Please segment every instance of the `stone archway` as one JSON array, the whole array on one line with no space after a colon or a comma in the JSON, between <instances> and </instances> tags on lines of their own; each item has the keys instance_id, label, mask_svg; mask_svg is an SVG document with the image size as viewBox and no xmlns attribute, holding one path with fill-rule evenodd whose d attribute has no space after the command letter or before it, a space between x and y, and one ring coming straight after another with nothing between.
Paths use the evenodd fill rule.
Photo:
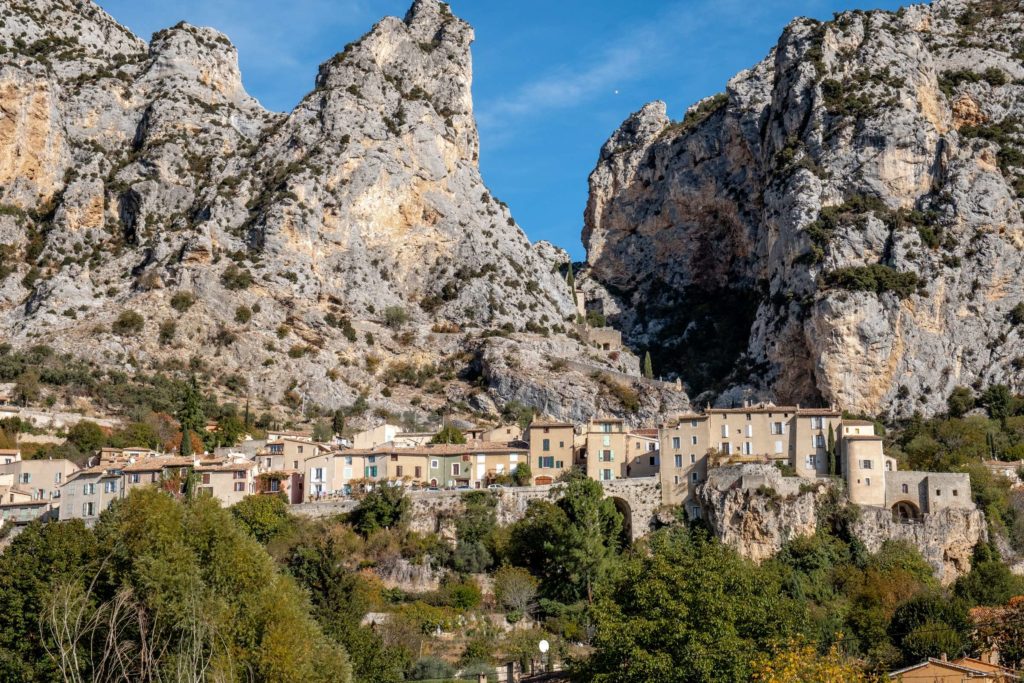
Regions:
<instances>
[{"instance_id":1,"label":"stone archway","mask_svg":"<svg viewBox=\"0 0 1024 683\"><path fill-rule=\"evenodd\" d=\"M920 521L922 517L920 509L916 504L910 501L904 500L895 503L892 507L892 515L894 521L903 522L915 522Z\"/></svg>"},{"instance_id":2,"label":"stone archway","mask_svg":"<svg viewBox=\"0 0 1024 683\"><path fill-rule=\"evenodd\" d=\"M633 533L633 515L631 506L627 501L620 497L612 496L611 500L622 517L622 528L620 532L620 541L622 548L630 546L634 538Z\"/></svg>"}]
</instances>

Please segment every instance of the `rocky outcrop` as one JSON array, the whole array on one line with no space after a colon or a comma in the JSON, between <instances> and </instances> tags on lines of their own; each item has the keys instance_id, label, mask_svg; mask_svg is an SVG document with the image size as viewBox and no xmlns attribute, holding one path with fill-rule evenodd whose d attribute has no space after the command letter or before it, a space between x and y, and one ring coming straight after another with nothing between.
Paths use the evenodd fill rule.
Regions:
<instances>
[{"instance_id":1,"label":"rocky outcrop","mask_svg":"<svg viewBox=\"0 0 1024 683\"><path fill-rule=\"evenodd\" d=\"M288 114L269 112L245 92L231 41L215 30L182 23L155 34L147 45L87 0L8 2L0 11L0 320L14 346L45 343L115 370L172 370L188 363L238 393L240 376L251 394L271 405L339 407L364 399L381 411L436 410L449 401L486 395L495 410L507 399L504 380L480 388L477 353L493 332L517 346L545 336L576 359L588 351L566 336L576 312L562 273L569 256L549 243L530 244L505 204L489 193L478 168L479 146L470 89L472 28L437 0L416 0L404 19L388 17L319 68L314 89ZM599 365L639 375L636 358L627 353ZM575 411L564 395L551 396L553 413ZM550 370L524 364L517 370L527 383L535 369L548 381ZM125 310L143 316L127 325L111 325ZM597 382L573 375L571 381L597 392Z\"/></svg>"},{"instance_id":2,"label":"rocky outcrop","mask_svg":"<svg viewBox=\"0 0 1024 683\"><path fill-rule=\"evenodd\" d=\"M682 121L671 122L661 102L649 104L626 120L603 147L592 175L583 236L588 252L588 276L605 288L612 318L635 348L651 348L657 367L678 371L692 393L710 392L728 402L744 397L808 403L835 403L856 411L900 415L941 410L953 386L1003 383L1024 391L1024 349L1018 315L1008 315L1024 298L1024 289L1014 275L1022 269L1024 170L1024 65L1019 42L1024 16L1016 3L958 0L938 0L894 12L846 12L825 23L800 18L788 26L767 59L729 80L724 92L690 107Z\"/></svg>"},{"instance_id":3,"label":"rocky outcrop","mask_svg":"<svg viewBox=\"0 0 1024 683\"><path fill-rule=\"evenodd\" d=\"M760 562L770 558L792 539L815 534L821 524L828 522L821 516L828 507L849 505L844 493L833 489L836 483L826 480L810 481L795 477L784 477L776 466L747 464L722 467L710 470L706 481L698 487L697 493L704 517L717 537L745 557ZM988 539L984 512L974 509L947 509L924 515L921 521L912 523L895 521L890 510L856 505L849 531L862 542L869 552L877 552L885 541L903 541L918 549L943 584L948 584L970 570L975 545Z\"/></svg>"},{"instance_id":4,"label":"rocky outcrop","mask_svg":"<svg viewBox=\"0 0 1024 683\"><path fill-rule=\"evenodd\" d=\"M919 549L923 557L932 567L936 575L944 585L951 583L970 569L975 546L988 538L985 514L979 510L948 509L925 515L920 523L907 523L894 521L890 511L864 508L853 526L853 532L862 541L869 552L877 552L886 540L903 541Z\"/></svg>"}]
</instances>

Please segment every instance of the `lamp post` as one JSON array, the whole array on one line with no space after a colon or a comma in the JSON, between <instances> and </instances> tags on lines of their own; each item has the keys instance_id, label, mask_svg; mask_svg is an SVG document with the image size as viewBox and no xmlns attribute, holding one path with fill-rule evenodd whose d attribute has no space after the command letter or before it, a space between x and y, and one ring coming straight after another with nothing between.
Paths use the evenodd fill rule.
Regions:
<instances>
[{"instance_id":1,"label":"lamp post","mask_svg":"<svg viewBox=\"0 0 1024 683\"><path fill-rule=\"evenodd\" d=\"M541 662L544 672L548 671L549 667L549 658L546 656L549 650L549 642L545 639L541 639L538 644L538 648L541 654Z\"/></svg>"}]
</instances>

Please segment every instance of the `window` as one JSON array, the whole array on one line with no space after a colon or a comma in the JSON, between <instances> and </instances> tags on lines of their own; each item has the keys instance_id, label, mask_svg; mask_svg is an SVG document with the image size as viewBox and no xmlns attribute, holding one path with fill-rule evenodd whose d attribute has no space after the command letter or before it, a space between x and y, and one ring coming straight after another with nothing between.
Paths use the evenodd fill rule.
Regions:
<instances>
[{"instance_id":1,"label":"window","mask_svg":"<svg viewBox=\"0 0 1024 683\"><path fill-rule=\"evenodd\" d=\"M422 467L420 466L415 466L415 477L418 479L422 477Z\"/></svg>"},{"instance_id":2,"label":"window","mask_svg":"<svg viewBox=\"0 0 1024 683\"><path fill-rule=\"evenodd\" d=\"M609 434L605 434L602 439L602 445L605 446L609 446L611 445L610 436Z\"/></svg>"},{"instance_id":3,"label":"window","mask_svg":"<svg viewBox=\"0 0 1024 683\"><path fill-rule=\"evenodd\" d=\"M233 474L233 478L236 479L245 479L246 477L246 472L244 471L234 471Z\"/></svg>"},{"instance_id":4,"label":"window","mask_svg":"<svg viewBox=\"0 0 1024 683\"><path fill-rule=\"evenodd\" d=\"M140 483L140 474L136 473L130 473L128 476L128 483L135 484Z\"/></svg>"},{"instance_id":5,"label":"window","mask_svg":"<svg viewBox=\"0 0 1024 683\"><path fill-rule=\"evenodd\" d=\"M871 481L870 477L866 477L868 478L865 478L865 485L867 486L871 486Z\"/></svg>"},{"instance_id":6,"label":"window","mask_svg":"<svg viewBox=\"0 0 1024 683\"><path fill-rule=\"evenodd\" d=\"M461 467L460 463L453 463L451 470L453 476L460 476L461 472Z\"/></svg>"},{"instance_id":7,"label":"window","mask_svg":"<svg viewBox=\"0 0 1024 683\"><path fill-rule=\"evenodd\" d=\"M397 478L398 477L402 477L403 475L403 466L398 465L395 469Z\"/></svg>"},{"instance_id":8,"label":"window","mask_svg":"<svg viewBox=\"0 0 1024 683\"><path fill-rule=\"evenodd\" d=\"M681 448L681 441L680 437L673 437L672 440L672 447L673 449L677 449Z\"/></svg>"},{"instance_id":9,"label":"window","mask_svg":"<svg viewBox=\"0 0 1024 683\"><path fill-rule=\"evenodd\" d=\"M548 439L543 439L542 444L542 450L546 452L550 451L550 440Z\"/></svg>"},{"instance_id":10,"label":"window","mask_svg":"<svg viewBox=\"0 0 1024 683\"><path fill-rule=\"evenodd\" d=\"M745 419L748 421L750 421L752 419L751 414L750 415L749 413L745 415Z\"/></svg>"},{"instance_id":11,"label":"window","mask_svg":"<svg viewBox=\"0 0 1024 683\"><path fill-rule=\"evenodd\" d=\"M275 493L281 491L281 484L280 480L274 479L269 480L269 491Z\"/></svg>"},{"instance_id":12,"label":"window","mask_svg":"<svg viewBox=\"0 0 1024 683\"><path fill-rule=\"evenodd\" d=\"M816 469L816 455L808 455L805 459L805 467L809 469Z\"/></svg>"},{"instance_id":13,"label":"window","mask_svg":"<svg viewBox=\"0 0 1024 683\"><path fill-rule=\"evenodd\" d=\"M696 426L697 428L697 421L696 419L692 419L690 422L690 426L695 428Z\"/></svg>"},{"instance_id":14,"label":"window","mask_svg":"<svg viewBox=\"0 0 1024 683\"><path fill-rule=\"evenodd\" d=\"M301 454L303 453L303 445L302 447L301 445L297 447L297 452Z\"/></svg>"},{"instance_id":15,"label":"window","mask_svg":"<svg viewBox=\"0 0 1024 683\"><path fill-rule=\"evenodd\" d=\"M901 487L901 491L904 495L909 493L909 486L906 484L902 484Z\"/></svg>"},{"instance_id":16,"label":"window","mask_svg":"<svg viewBox=\"0 0 1024 683\"><path fill-rule=\"evenodd\" d=\"M207 485L211 484L211 474L209 473L202 473L202 484Z\"/></svg>"},{"instance_id":17,"label":"window","mask_svg":"<svg viewBox=\"0 0 1024 683\"><path fill-rule=\"evenodd\" d=\"M344 460L344 464L347 465L351 465L353 464L353 460L352 456L345 456Z\"/></svg>"},{"instance_id":18,"label":"window","mask_svg":"<svg viewBox=\"0 0 1024 683\"><path fill-rule=\"evenodd\" d=\"M607 481L613 479L612 470L610 469L601 469L600 476L601 480Z\"/></svg>"},{"instance_id":19,"label":"window","mask_svg":"<svg viewBox=\"0 0 1024 683\"><path fill-rule=\"evenodd\" d=\"M819 429L823 428L823 417L811 417L811 425L813 429Z\"/></svg>"},{"instance_id":20,"label":"window","mask_svg":"<svg viewBox=\"0 0 1024 683\"><path fill-rule=\"evenodd\" d=\"M936 489L935 493L936 497L942 496L941 495L941 489Z\"/></svg>"},{"instance_id":21,"label":"window","mask_svg":"<svg viewBox=\"0 0 1024 683\"><path fill-rule=\"evenodd\" d=\"M115 493L117 490L118 481L114 480L109 480L104 482L104 493Z\"/></svg>"},{"instance_id":22,"label":"window","mask_svg":"<svg viewBox=\"0 0 1024 683\"><path fill-rule=\"evenodd\" d=\"M599 460L606 462L611 462L614 460L613 456L613 452L610 450L602 450L599 455Z\"/></svg>"},{"instance_id":23,"label":"window","mask_svg":"<svg viewBox=\"0 0 1024 683\"><path fill-rule=\"evenodd\" d=\"M378 475L378 467L375 465L366 467L366 476L369 478L376 478Z\"/></svg>"},{"instance_id":24,"label":"window","mask_svg":"<svg viewBox=\"0 0 1024 683\"><path fill-rule=\"evenodd\" d=\"M694 436L691 436L691 445L697 445L698 441L698 437L696 435L692 435Z\"/></svg>"},{"instance_id":25,"label":"window","mask_svg":"<svg viewBox=\"0 0 1024 683\"><path fill-rule=\"evenodd\" d=\"M265 464L265 468L270 469L272 466L272 458L266 456L264 466Z\"/></svg>"},{"instance_id":26,"label":"window","mask_svg":"<svg viewBox=\"0 0 1024 683\"><path fill-rule=\"evenodd\" d=\"M731 444L727 442L722 442L720 445L720 450L723 454L727 455L731 455Z\"/></svg>"},{"instance_id":27,"label":"window","mask_svg":"<svg viewBox=\"0 0 1024 683\"><path fill-rule=\"evenodd\" d=\"M602 431L606 433L611 433L612 431L612 424L610 423L605 423L601 425L602 428L601 432Z\"/></svg>"},{"instance_id":28,"label":"window","mask_svg":"<svg viewBox=\"0 0 1024 683\"><path fill-rule=\"evenodd\" d=\"M873 464L871 460L861 460L860 465L861 469L869 470L873 468Z\"/></svg>"},{"instance_id":29,"label":"window","mask_svg":"<svg viewBox=\"0 0 1024 683\"><path fill-rule=\"evenodd\" d=\"M690 462L691 464L695 464L696 460L696 455L691 453L690 456Z\"/></svg>"},{"instance_id":30,"label":"window","mask_svg":"<svg viewBox=\"0 0 1024 683\"><path fill-rule=\"evenodd\" d=\"M753 432L752 425L748 424L745 429L745 434L748 438L753 436Z\"/></svg>"},{"instance_id":31,"label":"window","mask_svg":"<svg viewBox=\"0 0 1024 683\"><path fill-rule=\"evenodd\" d=\"M58 472L55 475L54 481L56 484L60 484L62 482L63 474L64 473Z\"/></svg>"},{"instance_id":32,"label":"window","mask_svg":"<svg viewBox=\"0 0 1024 683\"><path fill-rule=\"evenodd\" d=\"M83 517L90 517L95 515L95 503L91 502L83 503Z\"/></svg>"},{"instance_id":33,"label":"window","mask_svg":"<svg viewBox=\"0 0 1024 683\"><path fill-rule=\"evenodd\" d=\"M656 465L656 459L654 456L650 456L649 459L649 465L653 466Z\"/></svg>"},{"instance_id":34,"label":"window","mask_svg":"<svg viewBox=\"0 0 1024 683\"><path fill-rule=\"evenodd\" d=\"M780 454L783 453L783 442L776 439L774 449L776 454Z\"/></svg>"},{"instance_id":35,"label":"window","mask_svg":"<svg viewBox=\"0 0 1024 683\"><path fill-rule=\"evenodd\" d=\"M748 441L743 443L743 453L749 456L752 452L752 446L751 442Z\"/></svg>"},{"instance_id":36,"label":"window","mask_svg":"<svg viewBox=\"0 0 1024 683\"><path fill-rule=\"evenodd\" d=\"M299 468L299 464L297 460L296 460L294 461L293 462L293 469L297 470Z\"/></svg>"},{"instance_id":37,"label":"window","mask_svg":"<svg viewBox=\"0 0 1024 683\"><path fill-rule=\"evenodd\" d=\"M680 477L679 475L675 475L674 478L674 484L677 484L677 486L680 482Z\"/></svg>"},{"instance_id":38,"label":"window","mask_svg":"<svg viewBox=\"0 0 1024 683\"><path fill-rule=\"evenodd\" d=\"M771 422L771 434L776 435L781 435L785 433L784 427L784 423L780 422Z\"/></svg>"},{"instance_id":39,"label":"window","mask_svg":"<svg viewBox=\"0 0 1024 683\"><path fill-rule=\"evenodd\" d=\"M324 479L324 468L314 468L312 472L312 478L314 482L322 482Z\"/></svg>"},{"instance_id":40,"label":"window","mask_svg":"<svg viewBox=\"0 0 1024 683\"><path fill-rule=\"evenodd\" d=\"M543 456L538 459L538 466L541 468L554 468L554 460L553 456Z\"/></svg>"},{"instance_id":41,"label":"window","mask_svg":"<svg viewBox=\"0 0 1024 683\"><path fill-rule=\"evenodd\" d=\"M726 423L721 426L721 435L724 439L729 437L729 427Z\"/></svg>"},{"instance_id":42,"label":"window","mask_svg":"<svg viewBox=\"0 0 1024 683\"><path fill-rule=\"evenodd\" d=\"M682 462L682 455L678 454L676 455L675 456L675 467L677 468L681 468L683 463Z\"/></svg>"},{"instance_id":43,"label":"window","mask_svg":"<svg viewBox=\"0 0 1024 683\"><path fill-rule=\"evenodd\" d=\"M555 468L558 469L562 469L564 466L563 461L559 460L560 461L555 461Z\"/></svg>"},{"instance_id":44,"label":"window","mask_svg":"<svg viewBox=\"0 0 1024 683\"><path fill-rule=\"evenodd\" d=\"M31 482L31 473L25 472L20 474L20 483L27 484Z\"/></svg>"},{"instance_id":45,"label":"window","mask_svg":"<svg viewBox=\"0 0 1024 683\"><path fill-rule=\"evenodd\" d=\"M95 484L93 483L83 484L83 495L95 495Z\"/></svg>"},{"instance_id":46,"label":"window","mask_svg":"<svg viewBox=\"0 0 1024 683\"><path fill-rule=\"evenodd\" d=\"M826 444L825 443L825 436L821 434L814 435L814 447L819 448L824 448Z\"/></svg>"},{"instance_id":47,"label":"window","mask_svg":"<svg viewBox=\"0 0 1024 683\"><path fill-rule=\"evenodd\" d=\"M692 472L690 476L693 483L697 483L699 480L699 476L697 472Z\"/></svg>"},{"instance_id":48,"label":"window","mask_svg":"<svg viewBox=\"0 0 1024 683\"><path fill-rule=\"evenodd\" d=\"M234 485L234 491L237 492L244 492L245 490L245 483L243 482L235 482Z\"/></svg>"},{"instance_id":49,"label":"window","mask_svg":"<svg viewBox=\"0 0 1024 683\"><path fill-rule=\"evenodd\" d=\"M955 497L958 497L958 491L957 489L953 489L952 491L952 495Z\"/></svg>"},{"instance_id":50,"label":"window","mask_svg":"<svg viewBox=\"0 0 1024 683\"><path fill-rule=\"evenodd\" d=\"M390 460L393 462L397 462L398 458L398 456L397 454L393 454L390 456Z\"/></svg>"}]
</instances>

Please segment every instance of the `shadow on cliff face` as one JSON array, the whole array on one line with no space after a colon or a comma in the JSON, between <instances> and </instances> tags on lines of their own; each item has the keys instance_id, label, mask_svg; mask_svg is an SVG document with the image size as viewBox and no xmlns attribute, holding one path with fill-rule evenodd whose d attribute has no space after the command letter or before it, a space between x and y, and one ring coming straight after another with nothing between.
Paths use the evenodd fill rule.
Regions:
<instances>
[{"instance_id":1,"label":"shadow on cliff face","mask_svg":"<svg viewBox=\"0 0 1024 683\"><path fill-rule=\"evenodd\" d=\"M654 366L660 375L678 374L692 397L706 391L720 392L735 381L745 382L746 366L743 361L762 292L754 288L731 287L709 288L692 286L673 294L664 293L658 298L651 298L656 304L639 305L636 311L639 324L637 330L650 330L650 352ZM641 353L646 349L636 349Z\"/></svg>"}]
</instances>

